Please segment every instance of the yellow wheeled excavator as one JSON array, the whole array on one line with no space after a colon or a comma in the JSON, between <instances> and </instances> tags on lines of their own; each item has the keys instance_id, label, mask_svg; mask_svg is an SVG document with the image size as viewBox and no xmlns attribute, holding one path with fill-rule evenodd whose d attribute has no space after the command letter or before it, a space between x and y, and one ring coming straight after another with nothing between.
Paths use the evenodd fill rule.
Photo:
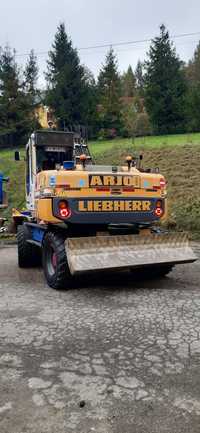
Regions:
<instances>
[{"instance_id":1,"label":"yellow wheeled excavator","mask_svg":"<svg viewBox=\"0 0 200 433\"><path fill-rule=\"evenodd\" d=\"M124 164L117 166L97 165L93 163L87 144L70 132L47 130L33 132L26 147L26 196L27 210L23 212L15 211L13 217L17 226L18 254L19 267L31 267L39 264L42 260L45 276L50 287L57 289L70 287L73 275L88 271L129 269L133 270L140 268L164 275L170 271L174 265L182 263L193 262L196 258L185 235L180 233L169 233L161 231L159 224L167 215L167 195L165 179L158 169L146 169L142 167L141 156L135 157L128 155ZM18 151L15 159L19 159Z\"/></svg>"}]
</instances>

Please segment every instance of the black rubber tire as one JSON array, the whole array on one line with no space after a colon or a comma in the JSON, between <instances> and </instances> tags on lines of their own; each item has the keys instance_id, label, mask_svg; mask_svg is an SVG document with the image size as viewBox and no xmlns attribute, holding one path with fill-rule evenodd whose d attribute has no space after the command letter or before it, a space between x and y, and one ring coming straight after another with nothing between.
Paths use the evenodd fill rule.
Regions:
<instances>
[{"instance_id":1,"label":"black rubber tire","mask_svg":"<svg viewBox=\"0 0 200 433\"><path fill-rule=\"evenodd\" d=\"M43 244L43 252L42 256L43 266L45 277L49 286L54 289L60 290L61 289L66 289L71 287L72 277L69 270L65 248L64 241L65 243L65 239L61 234L53 232L48 232L45 236ZM53 265L53 254L55 259L55 263Z\"/></svg>"},{"instance_id":2,"label":"black rubber tire","mask_svg":"<svg viewBox=\"0 0 200 433\"><path fill-rule=\"evenodd\" d=\"M24 225L19 225L17 228L17 234L18 256L18 266L21 268L26 268L40 266L41 264L41 249L35 245L31 245L26 241L30 238L29 231L29 230L27 226L23 224Z\"/></svg>"},{"instance_id":3,"label":"black rubber tire","mask_svg":"<svg viewBox=\"0 0 200 433\"><path fill-rule=\"evenodd\" d=\"M173 269L173 265L163 265L161 266L152 266L147 272L148 277L153 279L156 278L162 278L169 274L172 270Z\"/></svg>"},{"instance_id":4,"label":"black rubber tire","mask_svg":"<svg viewBox=\"0 0 200 433\"><path fill-rule=\"evenodd\" d=\"M131 269L131 272L135 272L138 273L139 276L146 279L151 279L162 278L164 277L171 272L174 266L175 265L163 265L157 266L159 265L145 266L145 267L138 270L134 270L134 268Z\"/></svg>"}]
</instances>

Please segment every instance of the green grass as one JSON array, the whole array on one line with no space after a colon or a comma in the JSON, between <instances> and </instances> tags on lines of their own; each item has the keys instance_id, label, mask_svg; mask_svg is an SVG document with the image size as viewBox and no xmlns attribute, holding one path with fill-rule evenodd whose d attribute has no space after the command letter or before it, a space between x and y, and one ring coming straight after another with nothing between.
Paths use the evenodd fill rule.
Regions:
<instances>
[{"instance_id":1,"label":"green grass","mask_svg":"<svg viewBox=\"0 0 200 433\"><path fill-rule=\"evenodd\" d=\"M178 229L186 230L200 237L200 134L186 134L188 135L136 138L133 143L131 139L119 139L108 141L93 141L89 145L92 154L98 164L121 164L125 159L128 153L134 154L134 152L142 151L144 158L143 163L144 167L159 167L160 171L166 178L168 182L168 195L169 211L168 226ZM4 150L0 152L0 170L6 175L10 177L10 183L8 188L9 200L9 207L5 212L1 211L1 215L10 216L13 207L23 208L24 202L24 169L23 152L21 152L22 159L19 163L14 161L14 150Z\"/></svg>"},{"instance_id":2,"label":"green grass","mask_svg":"<svg viewBox=\"0 0 200 433\"><path fill-rule=\"evenodd\" d=\"M90 143L90 148L92 153L95 158L101 155L106 151L112 148L118 150L124 148L131 150L140 150L160 148L179 146L188 145L200 145L200 133L193 133L191 134L165 135L161 136L138 137L134 139L130 138L124 139L104 140L92 141Z\"/></svg>"},{"instance_id":3,"label":"green grass","mask_svg":"<svg viewBox=\"0 0 200 433\"><path fill-rule=\"evenodd\" d=\"M159 167L160 171L168 181L168 204L169 214L167 222L167 226L174 229L190 231L195 238L200 238L200 134L192 134L190 135L182 135L162 137L147 137L144 139L137 139L133 144L131 140L116 140L98 143L92 142L90 146L91 151L95 158L96 163L101 164L111 164L115 165L123 163L127 154L142 151L143 155L143 166L147 168L152 168Z\"/></svg>"},{"instance_id":4,"label":"green grass","mask_svg":"<svg viewBox=\"0 0 200 433\"><path fill-rule=\"evenodd\" d=\"M12 210L13 207L19 207L20 209L24 206L25 202L25 178L24 174L25 170L25 166L24 157L25 153L23 149L21 151L21 161L16 162L14 159L14 150L0 150L0 170L4 175L9 177L10 180L8 185L5 186L8 192L8 196L9 206L7 210L1 211L1 216L11 218Z\"/></svg>"}]
</instances>

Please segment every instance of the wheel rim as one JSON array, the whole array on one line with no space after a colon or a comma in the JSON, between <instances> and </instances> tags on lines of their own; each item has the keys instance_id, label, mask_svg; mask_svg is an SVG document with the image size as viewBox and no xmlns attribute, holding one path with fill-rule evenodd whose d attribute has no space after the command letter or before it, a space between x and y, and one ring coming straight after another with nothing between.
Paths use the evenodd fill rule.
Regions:
<instances>
[{"instance_id":1,"label":"wheel rim","mask_svg":"<svg viewBox=\"0 0 200 433\"><path fill-rule=\"evenodd\" d=\"M53 247L51 246L50 246L47 252L46 259L47 265L47 269L50 276L52 276L56 273L57 265L57 256Z\"/></svg>"}]
</instances>

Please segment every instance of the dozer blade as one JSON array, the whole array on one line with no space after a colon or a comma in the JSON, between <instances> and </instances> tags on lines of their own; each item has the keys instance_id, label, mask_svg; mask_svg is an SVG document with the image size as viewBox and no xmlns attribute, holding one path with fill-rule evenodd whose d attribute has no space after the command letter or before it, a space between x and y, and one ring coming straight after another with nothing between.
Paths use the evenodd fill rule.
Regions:
<instances>
[{"instance_id":1,"label":"dozer blade","mask_svg":"<svg viewBox=\"0 0 200 433\"><path fill-rule=\"evenodd\" d=\"M194 262L197 258L189 245L187 235L183 234L153 234L148 236L136 235L125 235L70 238L66 240L65 245L69 268L72 275L84 271L93 271L132 268L136 268L151 265L176 264Z\"/></svg>"}]
</instances>

